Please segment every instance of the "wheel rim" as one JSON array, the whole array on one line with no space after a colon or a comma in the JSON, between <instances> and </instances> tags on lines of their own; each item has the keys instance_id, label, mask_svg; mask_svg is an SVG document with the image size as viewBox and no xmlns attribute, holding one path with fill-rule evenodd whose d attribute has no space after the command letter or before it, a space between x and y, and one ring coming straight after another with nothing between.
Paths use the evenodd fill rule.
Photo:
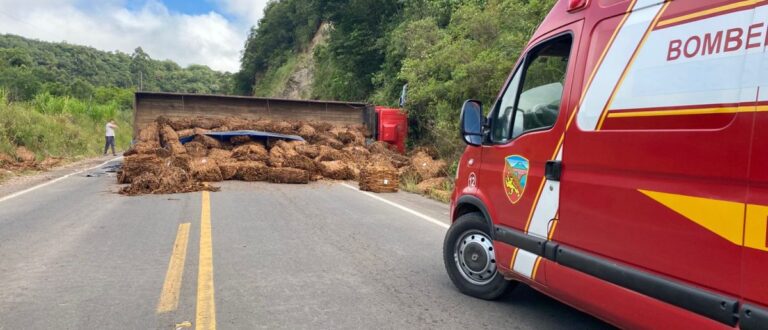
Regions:
<instances>
[{"instance_id":1,"label":"wheel rim","mask_svg":"<svg viewBox=\"0 0 768 330\"><path fill-rule=\"evenodd\" d=\"M493 280L497 274L495 254L491 239L484 232L477 230L469 230L461 235L455 246L454 253L454 258L460 274L469 282L476 285L483 285L487 284Z\"/></svg>"}]
</instances>

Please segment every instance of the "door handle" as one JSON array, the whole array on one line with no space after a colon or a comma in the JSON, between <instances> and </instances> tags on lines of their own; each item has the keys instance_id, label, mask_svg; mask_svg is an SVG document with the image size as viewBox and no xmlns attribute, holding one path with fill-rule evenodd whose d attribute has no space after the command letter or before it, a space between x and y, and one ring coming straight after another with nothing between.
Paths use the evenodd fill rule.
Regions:
<instances>
[{"instance_id":1,"label":"door handle","mask_svg":"<svg viewBox=\"0 0 768 330\"><path fill-rule=\"evenodd\" d=\"M554 181L560 181L561 176L562 172L562 161L552 160L548 160L545 165L545 176L547 180Z\"/></svg>"}]
</instances>

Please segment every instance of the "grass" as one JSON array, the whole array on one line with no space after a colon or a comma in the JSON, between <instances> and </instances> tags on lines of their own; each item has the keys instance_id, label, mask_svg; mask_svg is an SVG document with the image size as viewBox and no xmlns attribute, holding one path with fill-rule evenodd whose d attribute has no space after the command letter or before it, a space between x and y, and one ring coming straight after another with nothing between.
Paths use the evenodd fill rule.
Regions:
<instances>
[{"instance_id":1,"label":"grass","mask_svg":"<svg viewBox=\"0 0 768 330\"><path fill-rule=\"evenodd\" d=\"M32 101L20 102L10 102L6 93L0 90L0 152L14 156L17 146L24 146L34 152L39 161L49 156L70 159L101 154L104 143L104 126L110 118L115 119L119 127L116 138L117 149L123 150L130 146L132 131L131 124L132 114L130 109L123 109L115 102L99 104L69 97L53 96L47 94L39 95Z\"/></svg>"},{"instance_id":2,"label":"grass","mask_svg":"<svg viewBox=\"0 0 768 330\"><path fill-rule=\"evenodd\" d=\"M255 96L268 97L273 97L281 92L285 87L291 75L294 71L299 61L298 60L299 55L293 55L281 66L274 70L269 70L265 73L264 77L257 82L254 92Z\"/></svg>"},{"instance_id":3,"label":"grass","mask_svg":"<svg viewBox=\"0 0 768 330\"><path fill-rule=\"evenodd\" d=\"M427 197L431 199L445 203L450 203L450 193L444 193L453 191L454 184L452 180L448 180L438 189L431 189L427 191L421 191L418 187L419 177L415 175L406 173L401 178L400 189L407 192L419 194Z\"/></svg>"}]
</instances>

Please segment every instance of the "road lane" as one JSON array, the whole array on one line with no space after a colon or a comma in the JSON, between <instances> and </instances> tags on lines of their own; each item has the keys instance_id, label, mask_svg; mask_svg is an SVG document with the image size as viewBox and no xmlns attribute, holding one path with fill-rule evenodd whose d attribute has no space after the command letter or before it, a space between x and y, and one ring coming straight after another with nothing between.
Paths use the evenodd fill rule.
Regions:
<instances>
[{"instance_id":1,"label":"road lane","mask_svg":"<svg viewBox=\"0 0 768 330\"><path fill-rule=\"evenodd\" d=\"M340 185L320 184L309 186L271 185L260 183L234 183L226 185L223 193L212 194L212 210L215 246L214 252L218 319L222 328L446 328L585 328L606 326L590 318L524 287L500 302L487 302L462 295L453 286L444 271L441 255L443 228ZM443 212L440 208L424 212Z\"/></svg>"},{"instance_id":2,"label":"road lane","mask_svg":"<svg viewBox=\"0 0 768 330\"><path fill-rule=\"evenodd\" d=\"M129 198L114 194L114 177L89 178L81 176L74 176L66 180L0 203L0 280L0 329L137 329L168 328L173 319L165 320L155 313L178 224L199 218L199 194ZM197 234L197 229L192 229L192 235ZM195 247L189 253L197 253Z\"/></svg>"},{"instance_id":3,"label":"road lane","mask_svg":"<svg viewBox=\"0 0 768 330\"><path fill-rule=\"evenodd\" d=\"M221 192L210 194L210 216L215 319L219 329L290 328L550 328L605 328L603 323L522 286L500 302L487 302L462 295L452 286L442 266L441 249L444 228L339 184L322 182L305 185L274 185L265 183L223 182ZM196 323L202 210L201 193L155 196L126 197L115 194L114 177L74 177L0 203L0 304L0 329L173 329L186 322ZM180 224L189 223L188 239L177 309L156 313ZM444 222L447 217L448 206L414 195L401 193L376 195Z\"/></svg>"}]
</instances>

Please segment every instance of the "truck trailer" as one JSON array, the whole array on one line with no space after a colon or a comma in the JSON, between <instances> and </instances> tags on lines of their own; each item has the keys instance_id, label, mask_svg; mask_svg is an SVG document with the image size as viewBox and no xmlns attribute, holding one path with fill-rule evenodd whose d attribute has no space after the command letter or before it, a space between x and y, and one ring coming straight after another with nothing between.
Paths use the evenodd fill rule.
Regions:
<instances>
[{"instance_id":1,"label":"truck trailer","mask_svg":"<svg viewBox=\"0 0 768 330\"><path fill-rule=\"evenodd\" d=\"M382 141L393 145L399 152L404 153L408 130L407 114L400 109L355 102L285 99L222 95L213 95L182 93L136 92L134 102L134 136L138 135L138 130L162 116L172 119L176 118L200 116L214 118L240 117L246 119L258 119L325 122L341 126L352 125L365 127L370 134L369 139L377 141Z\"/></svg>"}]
</instances>

